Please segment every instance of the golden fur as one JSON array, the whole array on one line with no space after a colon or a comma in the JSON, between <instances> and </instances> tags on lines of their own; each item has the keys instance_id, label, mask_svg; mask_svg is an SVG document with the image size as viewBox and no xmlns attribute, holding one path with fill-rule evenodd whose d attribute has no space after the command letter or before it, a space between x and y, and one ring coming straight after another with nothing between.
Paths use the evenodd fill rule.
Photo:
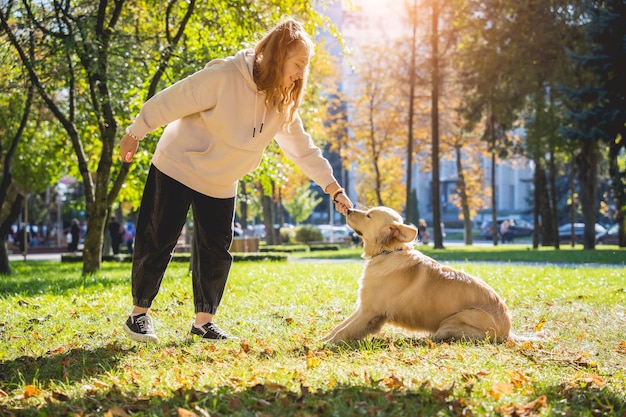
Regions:
<instances>
[{"instance_id":1,"label":"golden fur","mask_svg":"<svg viewBox=\"0 0 626 417\"><path fill-rule=\"evenodd\" d=\"M427 332L436 340L487 340L500 343L510 337L510 316L503 300L492 288L480 279L458 270L442 265L413 248L417 230L413 225L404 225L400 214L386 207L376 207L366 211L351 209L347 215L347 223L363 240L364 248L363 257L368 260L361 278L358 308L351 316L332 330L323 340L329 342L360 339L370 334L377 333L386 322L411 331Z\"/></svg>"}]
</instances>

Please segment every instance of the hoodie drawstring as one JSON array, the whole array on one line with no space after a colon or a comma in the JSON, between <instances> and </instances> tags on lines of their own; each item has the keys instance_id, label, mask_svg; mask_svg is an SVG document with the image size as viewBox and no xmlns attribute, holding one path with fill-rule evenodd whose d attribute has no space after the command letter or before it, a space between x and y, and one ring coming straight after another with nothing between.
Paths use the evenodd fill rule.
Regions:
<instances>
[{"instance_id":1,"label":"hoodie drawstring","mask_svg":"<svg viewBox=\"0 0 626 417\"><path fill-rule=\"evenodd\" d=\"M255 101L254 120L253 133L252 137L254 138L256 133L257 119L258 98L258 94L256 94L255 97ZM267 107L265 103L264 104L264 110L263 112L262 119L259 130L259 133L262 133L262 131L264 124L266 116L267 111Z\"/></svg>"}]
</instances>

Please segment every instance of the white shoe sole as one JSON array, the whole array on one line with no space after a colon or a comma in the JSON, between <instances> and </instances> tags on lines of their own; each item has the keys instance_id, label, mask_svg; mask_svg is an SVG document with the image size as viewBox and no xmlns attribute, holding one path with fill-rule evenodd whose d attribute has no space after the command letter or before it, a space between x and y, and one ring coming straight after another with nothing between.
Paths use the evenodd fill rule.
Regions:
<instances>
[{"instance_id":1,"label":"white shoe sole","mask_svg":"<svg viewBox=\"0 0 626 417\"><path fill-rule=\"evenodd\" d=\"M158 339L156 335L152 334L153 335L148 335L136 333L131 330L125 322L124 327L124 331L132 341L148 343L158 342Z\"/></svg>"}]
</instances>

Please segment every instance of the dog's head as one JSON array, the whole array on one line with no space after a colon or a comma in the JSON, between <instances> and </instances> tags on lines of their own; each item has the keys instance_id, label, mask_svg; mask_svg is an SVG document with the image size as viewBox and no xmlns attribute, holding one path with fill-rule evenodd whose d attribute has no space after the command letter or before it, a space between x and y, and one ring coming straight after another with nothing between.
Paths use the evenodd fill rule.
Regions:
<instances>
[{"instance_id":1,"label":"dog's head","mask_svg":"<svg viewBox=\"0 0 626 417\"><path fill-rule=\"evenodd\" d=\"M364 245L363 257L368 258L385 251L391 251L404 248L413 249L413 242L417 235L417 228L411 225L405 225L401 216L395 210L385 207L375 207L365 211L354 209L349 209L347 213L347 224L362 238Z\"/></svg>"}]
</instances>

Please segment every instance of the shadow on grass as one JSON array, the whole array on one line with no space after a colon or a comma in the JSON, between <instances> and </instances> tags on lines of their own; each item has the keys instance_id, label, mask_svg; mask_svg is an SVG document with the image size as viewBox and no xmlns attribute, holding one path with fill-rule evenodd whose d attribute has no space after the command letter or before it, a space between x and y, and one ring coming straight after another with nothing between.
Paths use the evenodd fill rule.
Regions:
<instances>
[{"instance_id":1,"label":"shadow on grass","mask_svg":"<svg viewBox=\"0 0 626 417\"><path fill-rule=\"evenodd\" d=\"M0 362L0 380L4 388L14 386L41 384L44 388L52 383L66 383L73 384L88 378L93 378L115 368L119 362L118 357L126 352L118 346L112 344L107 346L94 349L75 348L66 350L61 348L57 351L48 351L45 355L36 357L30 356L23 356Z\"/></svg>"},{"instance_id":2,"label":"shadow on grass","mask_svg":"<svg viewBox=\"0 0 626 417\"><path fill-rule=\"evenodd\" d=\"M509 403L493 407L483 402L483 393L473 396L471 383L442 389L433 387L425 380L418 388L410 389L403 387L401 381L364 381L361 385L341 384L324 389L312 390L302 384L299 391L290 390L284 386L269 382L244 388L219 387L206 389L182 388L152 396L130 394L122 391L116 386L76 398L51 398L48 402L43 415L41 407L7 408L4 415L15 416L58 415L200 415L223 416L341 416L364 415L382 416L405 415L423 415L460 416L475 415L530 416L545 413L552 415L587 415L620 416L626 411L624 399L602 388L550 386L542 391L539 387L520 404ZM183 412L179 409L187 410L196 414Z\"/></svg>"},{"instance_id":3,"label":"shadow on grass","mask_svg":"<svg viewBox=\"0 0 626 417\"><path fill-rule=\"evenodd\" d=\"M74 291L79 288L88 288L92 286L115 285L127 282L130 275L130 264L120 264L110 263L106 268L106 280L99 273L83 277L81 264L65 264L54 261L34 261L27 264L13 264L13 274L5 276L0 280L0 297L16 295L30 296L45 293L61 295ZM115 278L115 271L120 271L119 278Z\"/></svg>"},{"instance_id":4,"label":"shadow on grass","mask_svg":"<svg viewBox=\"0 0 626 417\"><path fill-rule=\"evenodd\" d=\"M459 376L449 387L439 387L428 379L421 380L418 373L411 382L392 376L376 380L366 374L351 383L336 383L329 381L326 388L312 389L303 384L296 390L270 381L247 386L235 381L225 381L223 385L212 387L192 387L190 382L163 392L150 392L148 387L141 387L129 381L122 385L92 386L97 377L119 368L119 358L127 354L129 349L116 344L94 349L74 349L48 353L40 357L23 356L12 360L0 362L0 387L13 401L0 401L0 416L124 415L153 416L191 415L232 416L341 416L364 415L384 416L401 415L432 415L451 416L490 415L513 416L552 415L623 416L626 411L624 392L598 383L592 379L546 386L540 381L526 387L527 394L519 404L498 401L474 386L475 381ZM379 351L388 350L390 341L399 345L406 344L425 347L432 346L433 341L418 338L382 339L377 338L338 345L332 349ZM44 398L37 398L36 404L20 397L20 392L11 392L12 387L20 387L24 385L35 385L47 392ZM80 396L72 396L55 390L63 390L65 385L79 386ZM196 414L187 413L178 409L187 410ZM176 346L186 345L185 340Z\"/></svg>"}]
</instances>

